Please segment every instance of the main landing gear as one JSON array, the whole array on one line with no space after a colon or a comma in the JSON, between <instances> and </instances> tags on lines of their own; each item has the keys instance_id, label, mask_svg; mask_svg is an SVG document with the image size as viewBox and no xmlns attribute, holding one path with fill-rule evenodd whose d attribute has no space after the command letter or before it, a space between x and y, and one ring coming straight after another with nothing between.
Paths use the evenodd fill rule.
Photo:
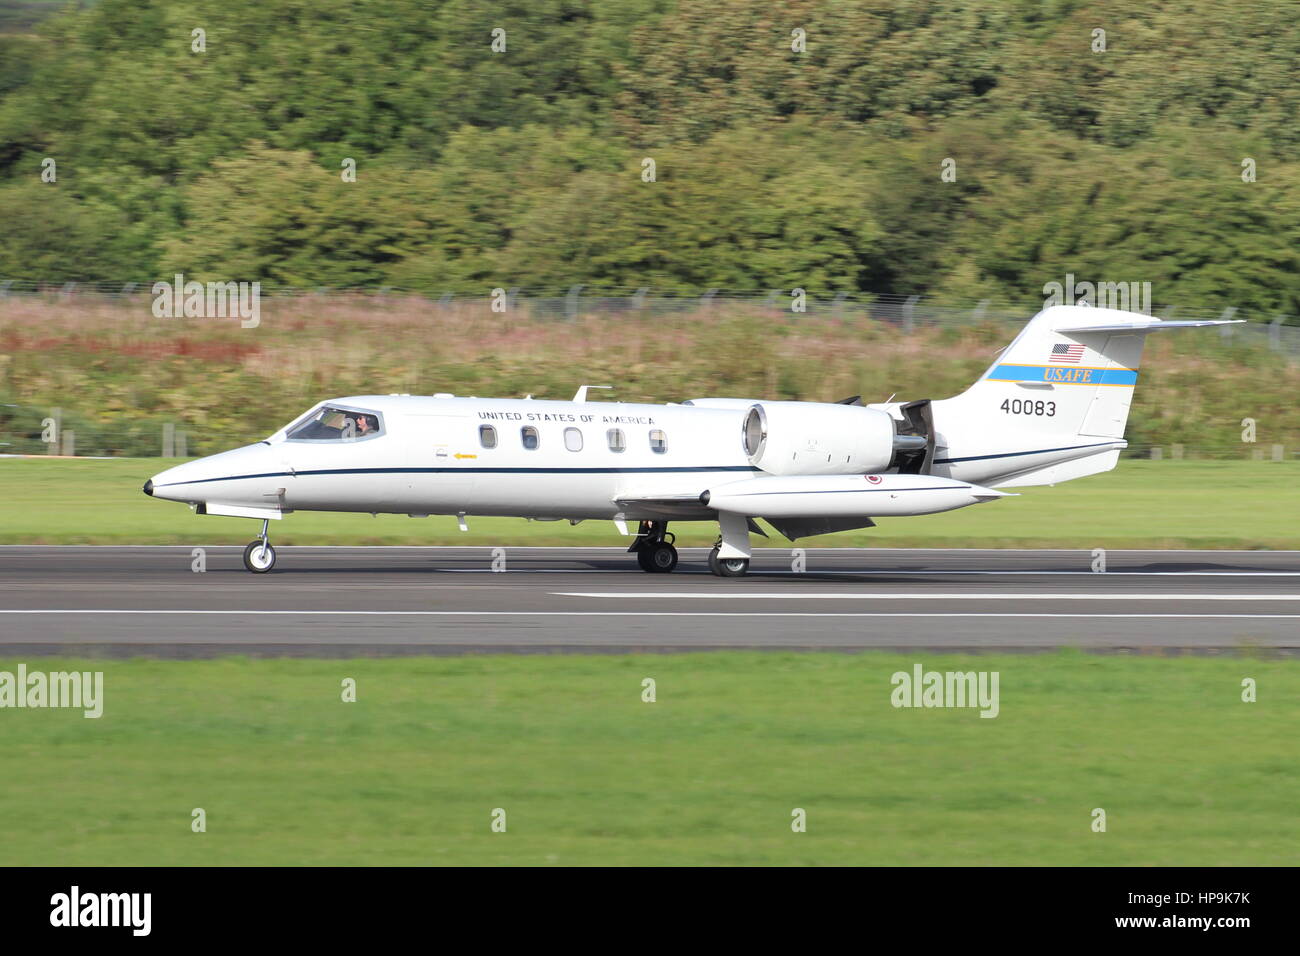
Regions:
<instances>
[{"instance_id":1,"label":"main landing gear","mask_svg":"<svg viewBox=\"0 0 1300 956\"><path fill-rule=\"evenodd\" d=\"M276 554L268 539L268 529L269 521L264 519L262 523L262 529L260 537L249 543L245 548L243 554L243 563L247 570L254 573L267 573L275 566Z\"/></svg>"},{"instance_id":2,"label":"main landing gear","mask_svg":"<svg viewBox=\"0 0 1300 956\"><path fill-rule=\"evenodd\" d=\"M708 565L711 572L716 575L726 577L738 577L747 574L750 563L749 558L720 558L721 541L710 551L708 558Z\"/></svg>"},{"instance_id":3,"label":"main landing gear","mask_svg":"<svg viewBox=\"0 0 1300 956\"><path fill-rule=\"evenodd\" d=\"M719 516L720 537L708 556L709 569L713 574L724 577L741 577L749 571L751 550L749 538L749 521L745 517L721 512Z\"/></svg>"},{"instance_id":4,"label":"main landing gear","mask_svg":"<svg viewBox=\"0 0 1300 956\"><path fill-rule=\"evenodd\" d=\"M636 539L628 550L636 554L638 563L642 570L651 573L668 573L674 570L678 562L678 554L673 544L674 536L666 531L667 521L640 521Z\"/></svg>"}]
</instances>

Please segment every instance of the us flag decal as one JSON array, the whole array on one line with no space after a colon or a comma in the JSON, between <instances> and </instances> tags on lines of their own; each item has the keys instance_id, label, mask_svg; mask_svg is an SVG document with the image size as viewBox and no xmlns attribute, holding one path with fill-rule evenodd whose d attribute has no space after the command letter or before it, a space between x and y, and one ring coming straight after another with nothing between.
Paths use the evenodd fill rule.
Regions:
<instances>
[{"instance_id":1,"label":"us flag decal","mask_svg":"<svg viewBox=\"0 0 1300 956\"><path fill-rule=\"evenodd\" d=\"M1052 347L1050 361L1054 363L1077 363L1082 357L1084 353L1084 346L1080 344L1057 344Z\"/></svg>"}]
</instances>

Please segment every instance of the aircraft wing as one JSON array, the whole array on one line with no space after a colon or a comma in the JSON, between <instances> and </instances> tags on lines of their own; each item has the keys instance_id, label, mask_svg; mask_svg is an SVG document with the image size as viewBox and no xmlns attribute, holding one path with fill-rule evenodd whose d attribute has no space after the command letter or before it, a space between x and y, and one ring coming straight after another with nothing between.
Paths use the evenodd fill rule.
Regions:
<instances>
[{"instance_id":1,"label":"aircraft wing","mask_svg":"<svg viewBox=\"0 0 1300 956\"><path fill-rule=\"evenodd\" d=\"M656 517L713 517L715 513L701 503L700 494L672 494L662 495L634 493L616 496L614 503L630 515L648 513Z\"/></svg>"},{"instance_id":2,"label":"aircraft wing","mask_svg":"<svg viewBox=\"0 0 1300 956\"><path fill-rule=\"evenodd\" d=\"M613 500L615 504L630 514L652 513L656 517L716 519L716 512L703 504L699 494L654 495L632 494L617 497ZM751 518L746 518L749 530L764 537L768 537L767 533Z\"/></svg>"}]
</instances>

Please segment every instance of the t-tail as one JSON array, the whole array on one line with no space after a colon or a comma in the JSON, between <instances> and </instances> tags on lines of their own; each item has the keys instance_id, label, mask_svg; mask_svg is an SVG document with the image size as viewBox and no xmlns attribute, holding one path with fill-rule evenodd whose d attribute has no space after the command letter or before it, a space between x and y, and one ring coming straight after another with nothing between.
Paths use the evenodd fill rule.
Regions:
<instances>
[{"instance_id":1,"label":"t-tail","mask_svg":"<svg viewBox=\"0 0 1300 956\"><path fill-rule=\"evenodd\" d=\"M959 396L927 403L909 411L921 434L928 429L934 438L923 466L927 472L999 488L1050 484L1111 470L1125 446L1124 432L1140 370L1146 335L1156 331L1230 324L1222 320L1164 321L1135 312L1080 306L1052 306L1035 316L981 377Z\"/></svg>"}]
</instances>

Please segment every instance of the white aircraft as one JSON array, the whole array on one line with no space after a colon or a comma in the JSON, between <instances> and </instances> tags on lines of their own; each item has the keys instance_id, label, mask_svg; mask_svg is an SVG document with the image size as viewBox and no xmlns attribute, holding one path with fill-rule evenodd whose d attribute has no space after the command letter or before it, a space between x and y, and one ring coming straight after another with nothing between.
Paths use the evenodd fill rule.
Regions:
<instances>
[{"instance_id":1,"label":"white aircraft","mask_svg":"<svg viewBox=\"0 0 1300 956\"><path fill-rule=\"evenodd\" d=\"M710 570L721 576L745 575L751 558L750 532L765 534L754 519L763 519L789 539L871 526L875 517L932 514L1005 497L999 489L1056 483L1110 470L1117 463L1144 342L1151 331L1228 324L1222 321L1162 321L1136 312L1058 305L1037 314L972 387L953 398L863 405L857 397L834 404L733 398L704 398L664 405L587 402L587 385L571 401L459 398L448 394L363 396L326 400L262 442L179 465L152 477L143 490L154 497L189 503L199 514L260 518L261 534L244 549L244 565L255 574L271 571L277 559L267 533L269 521L297 511L456 515L463 531L467 515L517 516L541 520L612 520L622 534L639 523L630 550L647 572L671 572L678 563L669 521L717 521L721 534L709 557Z\"/></svg>"}]
</instances>

